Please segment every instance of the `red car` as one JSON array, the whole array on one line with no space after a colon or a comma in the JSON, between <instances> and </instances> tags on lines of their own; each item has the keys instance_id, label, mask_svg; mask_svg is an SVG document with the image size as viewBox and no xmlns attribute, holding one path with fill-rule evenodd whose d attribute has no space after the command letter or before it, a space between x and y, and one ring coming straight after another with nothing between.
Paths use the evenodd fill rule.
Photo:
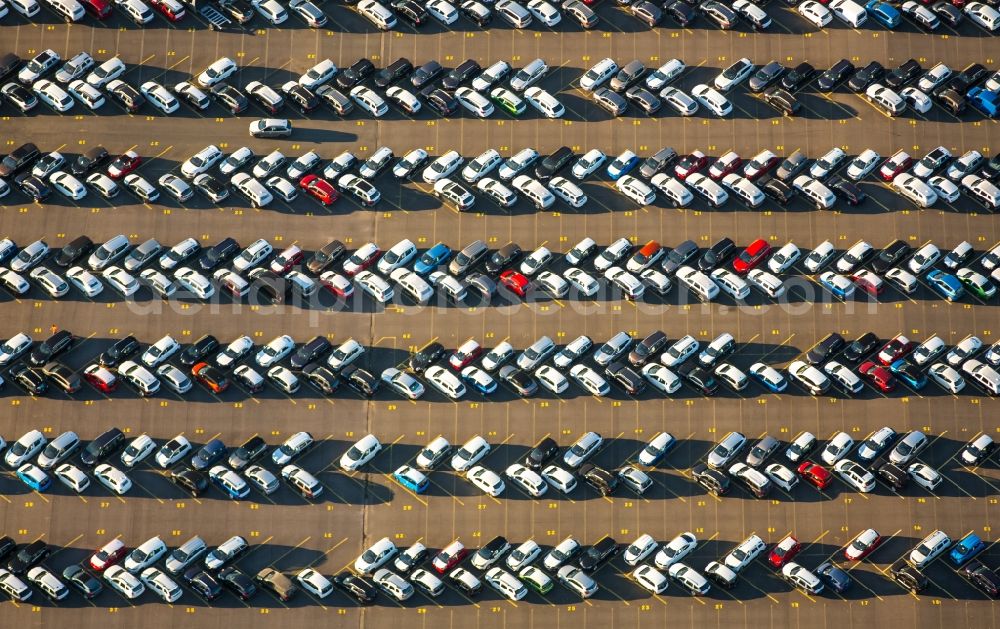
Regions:
<instances>
[{"instance_id":1,"label":"red car","mask_svg":"<svg viewBox=\"0 0 1000 629\"><path fill-rule=\"evenodd\" d=\"M757 267L771 252L771 247L768 242L762 239L757 239L742 251L733 261L733 269L740 274L745 274Z\"/></svg>"},{"instance_id":2,"label":"red car","mask_svg":"<svg viewBox=\"0 0 1000 629\"><path fill-rule=\"evenodd\" d=\"M744 166L744 176L751 181L755 181L772 170L782 161L777 155L769 150L764 150L756 156L748 163Z\"/></svg>"},{"instance_id":3,"label":"red car","mask_svg":"<svg viewBox=\"0 0 1000 629\"><path fill-rule=\"evenodd\" d=\"M96 551L89 559L89 566L96 571L101 572L122 560L128 554L129 549L119 538L115 538Z\"/></svg>"},{"instance_id":4,"label":"red car","mask_svg":"<svg viewBox=\"0 0 1000 629\"><path fill-rule=\"evenodd\" d=\"M743 163L742 158L734 151L730 151L719 157L709 168L709 174L710 178L716 181L721 181L727 175L736 172Z\"/></svg>"},{"instance_id":5,"label":"red car","mask_svg":"<svg viewBox=\"0 0 1000 629\"><path fill-rule=\"evenodd\" d=\"M318 200L324 205L331 205L339 199L339 195L332 185L327 181L313 174L308 174L299 183L300 188L310 195Z\"/></svg>"},{"instance_id":6,"label":"red car","mask_svg":"<svg viewBox=\"0 0 1000 629\"><path fill-rule=\"evenodd\" d=\"M907 355L915 348L916 344L903 335L899 335L891 340L879 351L878 358L879 362L884 366L888 366L897 360Z\"/></svg>"},{"instance_id":7,"label":"red car","mask_svg":"<svg viewBox=\"0 0 1000 629\"><path fill-rule=\"evenodd\" d=\"M866 378L881 391L888 394L896 389L896 379L888 369L871 361L865 361L859 368L859 373Z\"/></svg>"},{"instance_id":8,"label":"red car","mask_svg":"<svg viewBox=\"0 0 1000 629\"><path fill-rule=\"evenodd\" d=\"M470 339L462 344L449 358L449 363L451 367L457 371L461 371L465 367L475 360L482 352L482 347L477 341Z\"/></svg>"},{"instance_id":9,"label":"red car","mask_svg":"<svg viewBox=\"0 0 1000 629\"><path fill-rule=\"evenodd\" d=\"M296 245L292 245L281 252L270 264L270 270L279 275L285 275L304 260L304 251Z\"/></svg>"},{"instance_id":10,"label":"red car","mask_svg":"<svg viewBox=\"0 0 1000 629\"><path fill-rule=\"evenodd\" d=\"M130 150L115 158L113 162L108 167L108 174L113 180L121 179L134 171L142 162L142 158L134 151Z\"/></svg>"},{"instance_id":11,"label":"red car","mask_svg":"<svg viewBox=\"0 0 1000 629\"><path fill-rule=\"evenodd\" d=\"M220 370L212 366L205 362L200 362L192 367L191 372L193 378L214 393L217 394L224 392L229 386L229 382L224 373Z\"/></svg>"},{"instance_id":12,"label":"red car","mask_svg":"<svg viewBox=\"0 0 1000 629\"><path fill-rule=\"evenodd\" d=\"M185 10L182 4L177 0L149 0L150 4L161 12L166 18L172 22L176 22L183 18L185 14Z\"/></svg>"},{"instance_id":13,"label":"red car","mask_svg":"<svg viewBox=\"0 0 1000 629\"><path fill-rule=\"evenodd\" d=\"M708 162L707 156L699 150L695 151L681 159L675 167L675 173L680 180L685 180L688 176L701 170L707 166Z\"/></svg>"},{"instance_id":14,"label":"red car","mask_svg":"<svg viewBox=\"0 0 1000 629\"><path fill-rule=\"evenodd\" d=\"M900 150L884 162L879 171L881 177L884 181L891 182L898 175L908 170L912 166L913 161L909 154L904 151Z\"/></svg>"},{"instance_id":15,"label":"red car","mask_svg":"<svg viewBox=\"0 0 1000 629\"><path fill-rule=\"evenodd\" d=\"M802 547L801 543L792 535L787 535L775 545L769 554L768 559L769 563L775 568L780 568L793 559L798 553Z\"/></svg>"},{"instance_id":16,"label":"red car","mask_svg":"<svg viewBox=\"0 0 1000 629\"><path fill-rule=\"evenodd\" d=\"M521 273L512 269L508 269L499 275L500 284L508 289L520 297L525 297L529 282L529 280Z\"/></svg>"},{"instance_id":17,"label":"red car","mask_svg":"<svg viewBox=\"0 0 1000 629\"><path fill-rule=\"evenodd\" d=\"M112 12L112 5L104 0L79 0L87 12L97 19L102 20L110 16Z\"/></svg>"},{"instance_id":18,"label":"red car","mask_svg":"<svg viewBox=\"0 0 1000 629\"><path fill-rule=\"evenodd\" d=\"M861 270L851 276L851 280L853 281L857 288L873 296L879 296L884 290L885 284L882 278L867 270Z\"/></svg>"},{"instance_id":19,"label":"red car","mask_svg":"<svg viewBox=\"0 0 1000 629\"><path fill-rule=\"evenodd\" d=\"M832 483L832 474L820 465L809 461L804 461L798 468L798 472L806 481L820 489L825 489Z\"/></svg>"},{"instance_id":20,"label":"red car","mask_svg":"<svg viewBox=\"0 0 1000 629\"><path fill-rule=\"evenodd\" d=\"M876 549L882 541L882 537L875 529L869 528L860 533L845 547L844 556L849 560L860 560L866 557Z\"/></svg>"},{"instance_id":21,"label":"red car","mask_svg":"<svg viewBox=\"0 0 1000 629\"><path fill-rule=\"evenodd\" d=\"M354 285L344 276L333 271L326 271L320 277L321 283L329 290L339 297L346 299L354 294Z\"/></svg>"},{"instance_id":22,"label":"red car","mask_svg":"<svg viewBox=\"0 0 1000 629\"><path fill-rule=\"evenodd\" d=\"M468 554L468 550L460 541L456 540L440 551L433 559L432 564L435 570L440 574L444 574L460 563Z\"/></svg>"},{"instance_id":23,"label":"red car","mask_svg":"<svg viewBox=\"0 0 1000 629\"><path fill-rule=\"evenodd\" d=\"M107 394L116 390L118 386L118 379L116 375L105 367L97 364L94 364L87 367L84 371L83 378L100 392Z\"/></svg>"}]
</instances>

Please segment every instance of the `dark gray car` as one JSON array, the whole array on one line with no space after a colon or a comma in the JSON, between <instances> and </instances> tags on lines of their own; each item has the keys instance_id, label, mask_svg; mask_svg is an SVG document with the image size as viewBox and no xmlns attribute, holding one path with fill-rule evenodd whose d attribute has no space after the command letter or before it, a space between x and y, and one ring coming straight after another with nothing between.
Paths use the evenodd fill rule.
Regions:
<instances>
[{"instance_id":1,"label":"dark gray car","mask_svg":"<svg viewBox=\"0 0 1000 629\"><path fill-rule=\"evenodd\" d=\"M750 78L748 84L752 92L761 92L780 78L785 71L785 67L776 61L771 61L757 70Z\"/></svg>"},{"instance_id":2,"label":"dark gray car","mask_svg":"<svg viewBox=\"0 0 1000 629\"><path fill-rule=\"evenodd\" d=\"M688 263L698 253L699 247L693 240L687 240L682 243L668 252L663 261L662 265L662 269L666 274L671 275L675 273L679 267Z\"/></svg>"}]
</instances>

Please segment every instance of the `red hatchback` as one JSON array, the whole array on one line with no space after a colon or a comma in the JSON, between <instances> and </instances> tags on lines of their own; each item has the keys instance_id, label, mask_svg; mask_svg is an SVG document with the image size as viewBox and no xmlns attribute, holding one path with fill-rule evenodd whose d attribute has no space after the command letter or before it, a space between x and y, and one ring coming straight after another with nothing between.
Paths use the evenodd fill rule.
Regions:
<instances>
[{"instance_id":1,"label":"red hatchback","mask_svg":"<svg viewBox=\"0 0 1000 629\"><path fill-rule=\"evenodd\" d=\"M102 20L110 16L112 12L112 5L104 0L80 0L81 4L87 12L97 19Z\"/></svg>"},{"instance_id":2,"label":"red hatchback","mask_svg":"<svg viewBox=\"0 0 1000 629\"><path fill-rule=\"evenodd\" d=\"M719 157L709 168L709 176L716 181L720 181L726 176L737 171L743 162L742 158L734 151L730 151Z\"/></svg>"},{"instance_id":3,"label":"red hatchback","mask_svg":"<svg viewBox=\"0 0 1000 629\"><path fill-rule=\"evenodd\" d=\"M870 381L876 388L885 393L889 393L895 390L896 386L896 379L888 369L871 361L865 361L859 368L859 373Z\"/></svg>"},{"instance_id":4,"label":"red hatchback","mask_svg":"<svg viewBox=\"0 0 1000 629\"><path fill-rule=\"evenodd\" d=\"M817 464L809 461L805 461L798 468L798 472L806 481L820 489L825 489L832 483L832 476L829 471Z\"/></svg>"},{"instance_id":5,"label":"red hatchback","mask_svg":"<svg viewBox=\"0 0 1000 629\"><path fill-rule=\"evenodd\" d=\"M768 559L769 563L775 568L780 568L793 559L798 553L802 547L801 543L792 535L787 535L775 545L769 554Z\"/></svg>"},{"instance_id":6,"label":"red hatchback","mask_svg":"<svg viewBox=\"0 0 1000 629\"><path fill-rule=\"evenodd\" d=\"M908 340L907 336L899 335L888 342L878 353L878 360L883 366L888 366L897 360L904 357L912 351L916 347L916 343Z\"/></svg>"},{"instance_id":7,"label":"red hatchback","mask_svg":"<svg viewBox=\"0 0 1000 629\"><path fill-rule=\"evenodd\" d=\"M768 242L762 239L758 239L753 242L736 257L733 262L733 269L740 274L745 274L757 267L771 252L771 247Z\"/></svg>"},{"instance_id":8,"label":"red hatchback","mask_svg":"<svg viewBox=\"0 0 1000 629\"><path fill-rule=\"evenodd\" d=\"M444 574L460 563L468 555L468 550L460 541L456 540L440 551L435 557L432 562L434 569L440 574Z\"/></svg>"},{"instance_id":9,"label":"red hatchback","mask_svg":"<svg viewBox=\"0 0 1000 629\"><path fill-rule=\"evenodd\" d=\"M302 178L299 185L306 193L320 201L324 205L331 205L339 199L339 195L332 185L327 181L313 174L309 174Z\"/></svg>"},{"instance_id":10,"label":"red hatchback","mask_svg":"<svg viewBox=\"0 0 1000 629\"><path fill-rule=\"evenodd\" d=\"M685 180L688 176L701 170L707 166L708 162L707 156L699 150L697 150L682 158L675 167L675 173L680 180Z\"/></svg>"},{"instance_id":11,"label":"red hatchback","mask_svg":"<svg viewBox=\"0 0 1000 629\"><path fill-rule=\"evenodd\" d=\"M529 280L521 273L511 269L505 271L499 276L500 284L508 289L520 297L525 297L529 282Z\"/></svg>"},{"instance_id":12,"label":"red hatchback","mask_svg":"<svg viewBox=\"0 0 1000 629\"><path fill-rule=\"evenodd\" d=\"M224 392L229 387L229 382L224 373L219 369L212 366L205 362L200 362L192 367L191 372L194 379L216 394Z\"/></svg>"},{"instance_id":13,"label":"red hatchback","mask_svg":"<svg viewBox=\"0 0 1000 629\"><path fill-rule=\"evenodd\" d=\"M142 158L134 151L130 150L115 158L115 160L109 165L107 170L108 174L111 178L116 180L121 179L134 171L142 162Z\"/></svg>"},{"instance_id":14,"label":"red hatchback","mask_svg":"<svg viewBox=\"0 0 1000 629\"><path fill-rule=\"evenodd\" d=\"M150 4L161 12L166 18L172 22L176 22L182 19L185 14L184 6L177 0L149 0Z\"/></svg>"},{"instance_id":15,"label":"red hatchback","mask_svg":"<svg viewBox=\"0 0 1000 629\"><path fill-rule=\"evenodd\" d=\"M107 394L116 390L118 386L118 379L116 375L105 367L97 364L94 364L87 367L84 371L83 378L100 392Z\"/></svg>"}]
</instances>

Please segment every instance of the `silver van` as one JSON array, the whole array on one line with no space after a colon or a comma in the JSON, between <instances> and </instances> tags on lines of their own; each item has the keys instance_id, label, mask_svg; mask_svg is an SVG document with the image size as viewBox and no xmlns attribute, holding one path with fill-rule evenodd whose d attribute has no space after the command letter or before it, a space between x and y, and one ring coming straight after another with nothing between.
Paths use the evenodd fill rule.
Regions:
<instances>
[{"instance_id":1,"label":"silver van","mask_svg":"<svg viewBox=\"0 0 1000 629\"><path fill-rule=\"evenodd\" d=\"M124 235L117 235L108 240L92 253L88 260L88 265L92 271L102 271L126 253L130 245L128 238Z\"/></svg>"},{"instance_id":2,"label":"silver van","mask_svg":"<svg viewBox=\"0 0 1000 629\"><path fill-rule=\"evenodd\" d=\"M449 272L453 275L457 276L466 273L476 266L485 256L489 250L488 244L481 240L477 240L464 247L458 254L449 264Z\"/></svg>"}]
</instances>

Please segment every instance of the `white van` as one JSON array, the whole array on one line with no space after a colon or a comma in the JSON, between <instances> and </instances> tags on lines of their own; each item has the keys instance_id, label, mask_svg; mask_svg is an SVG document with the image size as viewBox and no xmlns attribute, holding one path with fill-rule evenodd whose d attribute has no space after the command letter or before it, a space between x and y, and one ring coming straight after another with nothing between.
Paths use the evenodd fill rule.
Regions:
<instances>
[{"instance_id":1,"label":"white van","mask_svg":"<svg viewBox=\"0 0 1000 629\"><path fill-rule=\"evenodd\" d=\"M899 194L920 207L925 208L929 207L935 203L937 199L937 194L929 185L913 175L904 173L899 175L893 180L891 185Z\"/></svg>"},{"instance_id":2,"label":"white van","mask_svg":"<svg viewBox=\"0 0 1000 629\"><path fill-rule=\"evenodd\" d=\"M424 373L426 380L437 390L451 399L457 400L463 397L466 392L466 387L455 375L448 370L438 365L435 365L428 368Z\"/></svg>"},{"instance_id":3,"label":"white van","mask_svg":"<svg viewBox=\"0 0 1000 629\"><path fill-rule=\"evenodd\" d=\"M970 195L990 209L994 211L1000 208L1000 188L986 179L977 175L967 175L962 180L962 185Z\"/></svg>"},{"instance_id":4,"label":"white van","mask_svg":"<svg viewBox=\"0 0 1000 629\"><path fill-rule=\"evenodd\" d=\"M866 89L866 98L890 116L898 116L905 112L906 108L906 103L900 95L893 90L879 83L874 83Z\"/></svg>"},{"instance_id":5,"label":"white van","mask_svg":"<svg viewBox=\"0 0 1000 629\"><path fill-rule=\"evenodd\" d=\"M965 362L961 368L963 373L968 377L974 380L987 390L990 395L995 396L1000 395L1000 374L990 365L975 359L972 359Z\"/></svg>"},{"instance_id":6,"label":"white van","mask_svg":"<svg viewBox=\"0 0 1000 629\"><path fill-rule=\"evenodd\" d=\"M735 173L731 173L723 179L723 184L727 187L743 202L751 208L755 209L761 206L765 202L765 197L762 191L754 184L747 179Z\"/></svg>"},{"instance_id":7,"label":"white van","mask_svg":"<svg viewBox=\"0 0 1000 629\"><path fill-rule=\"evenodd\" d=\"M92 271L102 271L111 264L126 253L130 246L128 238L124 235L117 235L104 243L88 258L88 265Z\"/></svg>"},{"instance_id":8,"label":"white van","mask_svg":"<svg viewBox=\"0 0 1000 629\"><path fill-rule=\"evenodd\" d=\"M48 0L49 7L57 14L61 17L68 23L73 22L77 22L84 18L85 14L84 7L76 0Z\"/></svg>"},{"instance_id":9,"label":"white van","mask_svg":"<svg viewBox=\"0 0 1000 629\"><path fill-rule=\"evenodd\" d=\"M535 205L537 209L542 210L550 208L555 203L555 197L545 186L535 179L527 175L519 175L514 179L512 183L516 189L524 195Z\"/></svg>"},{"instance_id":10,"label":"white van","mask_svg":"<svg viewBox=\"0 0 1000 629\"><path fill-rule=\"evenodd\" d=\"M675 178L665 173L659 173L651 179L651 183L664 194L674 207L680 208L689 206L693 199L693 194L685 185Z\"/></svg>"},{"instance_id":11,"label":"white van","mask_svg":"<svg viewBox=\"0 0 1000 629\"><path fill-rule=\"evenodd\" d=\"M604 58L588 70L580 79L580 87L587 92L591 92L600 86L618 72L619 68L618 64L611 58Z\"/></svg>"},{"instance_id":12,"label":"white van","mask_svg":"<svg viewBox=\"0 0 1000 629\"><path fill-rule=\"evenodd\" d=\"M750 292L749 284L741 277L729 270L724 268L719 268L712 271L711 276L712 281L724 292L736 300L742 300L749 296Z\"/></svg>"},{"instance_id":13,"label":"white van","mask_svg":"<svg viewBox=\"0 0 1000 629\"><path fill-rule=\"evenodd\" d=\"M561 118L565 112L565 107L557 98L547 91L537 86L533 86L526 89L524 93L525 99L538 111L547 118L552 119Z\"/></svg>"},{"instance_id":14,"label":"white van","mask_svg":"<svg viewBox=\"0 0 1000 629\"><path fill-rule=\"evenodd\" d=\"M365 270L355 276L355 281L360 285L362 289L378 302L384 304L391 300L394 294L392 287L384 279L372 272Z\"/></svg>"},{"instance_id":15,"label":"white van","mask_svg":"<svg viewBox=\"0 0 1000 629\"><path fill-rule=\"evenodd\" d=\"M714 207L718 208L725 204L728 200L728 193L717 183L701 173L693 173L686 178L686 183L702 196Z\"/></svg>"},{"instance_id":16,"label":"white van","mask_svg":"<svg viewBox=\"0 0 1000 629\"><path fill-rule=\"evenodd\" d=\"M6 0L16 12L27 18L33 17L40 12L41 8L37 0Z\"/></svg>"},{"instance_id":17,"label":"white van","mask_svg":"<svg viewBox=\"0 0 1000 629\"><path fill-rule=\"evenodd\" d=\"M377 270L381 273L387 275L400 268L408 264L416 255L417 249L414 243L408 239L403 239L394 245L382 255L377 264Z\"/></svg>"},{"instance_id":18,"label":"white van","mask_svg":"<svg viewBox=\"0 0 1000 629\"><path fill-rule=\"evenodd\" d=\"M232 177L231 182L233 186L250 201L252 206L256 208L261 208L270 204L273 200L273 194L258 180L246 173L238 173Z\"/></svg>"},{"instance_id":19,"label":"white van","mask_svg":"<svg viewBox=\"0 0 1000 629\"><path fill-rule=\"evenodd\" d=\"M428 282L414 272L404 268L398 268L390 273L390 278L398 283L402 291L421 304L425 304L430 300L433 295L433 289Z\"/></svg>"},{"instance_id":20,"label":"white van","mask_svg":"<svg viewBox=\"0 0 1000 629\"><path fill-rule=\"evenodd\" d=\"M647 184L641 180L630 175L626 175L618 180L615 185L618 190L624 195L639 205L649 205L655 202L656 196L652 188Z\"/></svg>"},{"instance_id":21,"label":"white van","mask_svg":"<svg viewBox=\"0 0 1000 629\"><path fill-rule=\"evenodd\" d=\"M465 284L456 278L444 272L439 271L432 273L429 277L430 281L435 287L443 292L448 299L454 303L458 303L464 301L467 296L467 288Z\"/></svg>"},{"instance_id":22,"label":"white van","mask_svg":"<svg viewBox=\"0 0 1000 629\"><path fill-rule=\"evenodd\" d=\"M860 28L867 20L867 12L863 7L852 0L831 0L829 7L837 18L852 28Z\"/></svg>"},{"instance_id":23,"label":"white van","mask_svg":"<svg viewBox=\"0 0 1000 629\"><path fill-rule=\"evenodd\" d=\"M563 177L554 177L549 183L548 187L551 192L571 206L575 208L579 208L586 204L588 197L579 186Z\"/></svg>"},{"instance_id":24,"label":"white van","mask_svg":"<svg viewBox=\"0 0 1000 629\"><path fill-rule=\"evenodd\" d=\"M831 209L835 203L836 198L833 192L821 182L807 175L799 175L793 182L793 186L812 201L816 205L817 209Z\"/></svg>"},{"instance_id":25,"label":"white van","mask_svg":"<svg viewBox=\"0 0 1000 629\"><path fill-rule=\"evenodd\" d=\"M703 273L689 266L681 266L676 273L677 279L702 302L710 302L718 296L719 288L711 278Z\"/></svg>"}]
</instances>

